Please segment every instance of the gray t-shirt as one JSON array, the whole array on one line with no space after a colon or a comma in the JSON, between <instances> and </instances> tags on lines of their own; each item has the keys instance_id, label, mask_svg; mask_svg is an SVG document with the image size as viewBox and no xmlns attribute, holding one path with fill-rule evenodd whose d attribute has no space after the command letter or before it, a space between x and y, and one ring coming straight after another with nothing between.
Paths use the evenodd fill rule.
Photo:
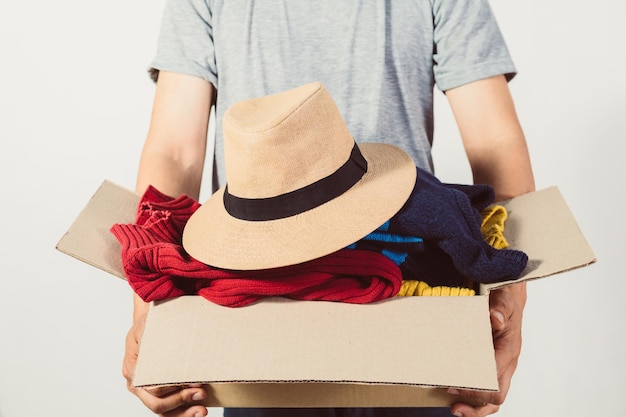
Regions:
<instances>
[{"instance_id":1,"label":"gray t-shirt","mask_svg":"<svg viewBox=\"0 0 626 417\"><path fill-rule=\"evenodd\" d=\"M434 85L443 91L480 79L506 73L508 80L514 76L515 69L487 0L395 0L362 2L351 0L167 0L156 55L151 65L153 78L162 70L197 76L213 84L217 91L215 165L214 187L225 184L222 127L222 115L231 105L239 100L281 92L312 81L321 81L334 98L356 142L385 142L397 145L409 153L419 166L432 171L433 101Z\"/></svg>"}]
</instances>

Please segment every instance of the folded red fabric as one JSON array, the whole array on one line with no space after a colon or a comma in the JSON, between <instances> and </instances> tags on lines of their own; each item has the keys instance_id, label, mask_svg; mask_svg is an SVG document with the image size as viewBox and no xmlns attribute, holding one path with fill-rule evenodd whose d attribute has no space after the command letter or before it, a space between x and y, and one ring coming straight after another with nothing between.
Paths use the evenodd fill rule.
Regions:
<instances>
[{"instance_id":1,"label":"folded red fabric","mask_svg":"<svg viewBox=\"0 0 626 417\"><path fill-rule=\"evenodd\" d=\"M185 295L197 294L217 304L233 307L245 306L267 296L283 296L300 300L323 300L361 304L374 302L395 296L402 285L402 274L398 266L386 256L372 251L346 249L300 264L278 268L253 271L237 271L215 268L198 261L187 254L182 246L182 231L187 221L200 204L184 195L175 199L163 194L153 187L149 187L144 194L139 205L135 224L115 224L110 230L122 245L122 264L129 283L135 292L146 302L162 300Z\"/></svg>"}]
</instances>

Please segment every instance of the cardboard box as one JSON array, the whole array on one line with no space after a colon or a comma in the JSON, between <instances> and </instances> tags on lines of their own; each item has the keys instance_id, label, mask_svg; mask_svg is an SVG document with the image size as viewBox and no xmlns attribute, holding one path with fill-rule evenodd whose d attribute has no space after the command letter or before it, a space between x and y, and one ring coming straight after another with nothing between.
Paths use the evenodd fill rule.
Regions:
<instances>
[{"instance_id":1,"label":"cardboard box","mask_svg":"<svg viewBox=\"0 0 626 417\"><path fill-rule=\"evenodd\" d=\"M328 302L295 301L279 298L270 298L246 307L236 308L221 307L197 296L185 296L169 301L154 303L150 307L133 382L135 386L145 386L205 383L209 395L205 405L223 407L310 407L447 406L456 399L441 388L451 387L490 391L498 389L489 315L488 292L508 283L481 286L479 295L472 297L400 297L369 305L357 305ZM514 198L504 204L509 214L504 233L511 247L525 251L529 256L529 263L519 280L530 280L549 276L593 263L596 259L558 189L553 187ZM119 244L109 231L114 223L133 223L140 195L105 181L57 245L57 249L123 279Z\"/></svg>"}]
</instances>

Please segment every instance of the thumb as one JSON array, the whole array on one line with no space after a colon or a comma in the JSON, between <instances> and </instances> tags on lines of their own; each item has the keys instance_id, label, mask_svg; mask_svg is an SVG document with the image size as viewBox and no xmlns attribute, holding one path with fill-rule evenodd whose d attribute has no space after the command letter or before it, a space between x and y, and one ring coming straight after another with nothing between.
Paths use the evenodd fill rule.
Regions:
<instances>
[{"instance_id":1,"label":"thumb","mask_svg":"<svg viewBox=\"0 0 626 417\"><path fill-rule=\"evenodd\" d=\"M491 309L490 312L490 317L492 329L495 331L500 331L504 329L505 327L505 318L504 314L500 311L496 309Z\"/></svg>"}]
</instances>

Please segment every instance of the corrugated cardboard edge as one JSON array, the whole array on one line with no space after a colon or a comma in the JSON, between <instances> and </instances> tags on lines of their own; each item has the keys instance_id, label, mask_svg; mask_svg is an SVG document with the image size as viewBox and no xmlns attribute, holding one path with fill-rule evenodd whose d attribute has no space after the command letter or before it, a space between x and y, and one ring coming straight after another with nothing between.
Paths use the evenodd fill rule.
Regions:
<instances>
[{"instance_id":1,"label":"corrugated cardboard edge","mask_svg":"<svg viewBox=\"0 0 626 417\"><path fill-rule=\"evenodd\" d=\"M449 395L444 388L425 388L413 386L385 385L364 385L335 383L331 384L310 382L308 383L269 383L237 384L236 389L230 384L212 384L207 386L208 396L203 405L227 407L231 404L235 404L239 407L286 407L290 408L341 407L354 407L356 403L361 407L438 407L447 406L458 401L458 396Z\"/></svg>"}]
</instances>

